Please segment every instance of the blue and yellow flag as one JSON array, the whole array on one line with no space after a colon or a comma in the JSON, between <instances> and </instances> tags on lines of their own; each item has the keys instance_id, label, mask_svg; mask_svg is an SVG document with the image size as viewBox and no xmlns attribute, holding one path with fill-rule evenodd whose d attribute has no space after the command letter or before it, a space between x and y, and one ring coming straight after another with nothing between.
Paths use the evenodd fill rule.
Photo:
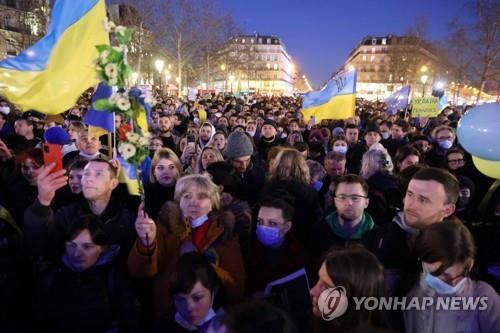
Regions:
<instances>
[{"instance_id":1,"label":"blue and yellow flag","mask_svg":"<svg viewBox=\"0 0 500 333\"><path fill-rule=\"evenodd\" d=\"M54 5L48 31L46 35L31 47L25 50L17 56L0 62L0 93L24 110L35 109L46 114L58 114L74 106L81 93L98 82L93 61L99 56L95 46L101 44L109 44L109 35L104 29L103 25L106 15L105 0L57 0Z\"/></svg>"},{"instance_id":2,"label":"blue and yellow flag","mask_svg":"<svg viewBox=\"0 0 500 333\"><path fill-rule=\"evenodd\" d=\"M314 91L304 95L302 106L302 112L306 121L315 116L317 123L324 119L346 119L355 115L355 100L357 71L353 70L347 72L341 73L330 79L324 87L319 91Z\"/></svg>"}]
</instances>

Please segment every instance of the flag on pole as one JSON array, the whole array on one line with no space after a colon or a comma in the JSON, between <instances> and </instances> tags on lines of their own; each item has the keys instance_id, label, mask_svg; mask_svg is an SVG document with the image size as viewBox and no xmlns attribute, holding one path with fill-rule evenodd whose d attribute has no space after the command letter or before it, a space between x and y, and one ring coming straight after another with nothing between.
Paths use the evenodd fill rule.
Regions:
<instances>
[{"instance_id":1,"label":"flag on pole","mask_svg":"<svg viewBox=\"0 0 500 333\"><path fill-rule=\"evenodd\" d=\"M304 95L302 107L302 112L306 121L315 116L317 123L324 119L346 119L355 115L355 104L357 71L353 70L346 72L340 73L328 81L326 85L319 91L314 91Z\"/></svg>"},{"instance_id":2,"label":"flag on pole","mask_svg":"<svg viewBox=\"0 0 500 333\"><path fill-rule=\"evenodd\" d=\"M392 115L392 114L396 114L399 110L407 108L407 107L409 103L410 86L403 86L402 88L395 92L386 99L385 98L385 102L387 106L387 114Z\"/></svg>"},{"instance_id":3,"label":"flag on pole","mask_svg":"<svg viewBox=\"0 0 500 333\"><path fill-rule=\"evenodd\" d=\"M104 30L103 23L106 17L105 0L57 0L54 5L47 34L32 46L22 52L17 56L0 62L0 93L24 110L35 109L49 115L59 114L71 108L76 102L81 93L98 82L93 61L99 56L95 46L101 44L109 44L109 34Z\"/></svg>"},{"instance_id":4,"label":"flag on pole","mask_svg":"<svg viewBox=\"0 0 500 333\"><path fill-rule=\"evenodd\" d=\"M92 97L92 101L90 109L86 113L83 118L83 122L89 126L89 136L92 136L98 137L109 132L109 133L113 133L115 130L114 114L110 112L95 110L93 105L94 101L104 98L109 98L113 93L112 89L113 88L102 82L101 81L97 87ZM91 131L94 133L91 135Z\"/></svg>"}]
</instances>

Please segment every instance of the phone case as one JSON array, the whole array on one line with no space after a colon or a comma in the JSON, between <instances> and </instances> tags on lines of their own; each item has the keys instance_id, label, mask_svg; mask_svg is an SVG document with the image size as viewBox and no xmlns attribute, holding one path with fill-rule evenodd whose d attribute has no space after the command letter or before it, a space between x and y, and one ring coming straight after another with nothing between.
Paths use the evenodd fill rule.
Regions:
<instances>
[{"instance_id":1,"label":"phone case","mask_svg":"<svg viewBox=\"0 0 500 333\"><path fill-rule=\"evenodd\" d=\"M44 143L42 148L43 150L44 165L48 165L52 163L55 163L55 167L51 170L51 173L62 170L63 169L62 154L62 149L61 145L55 144Z\"/></svg>"}]
</instances>

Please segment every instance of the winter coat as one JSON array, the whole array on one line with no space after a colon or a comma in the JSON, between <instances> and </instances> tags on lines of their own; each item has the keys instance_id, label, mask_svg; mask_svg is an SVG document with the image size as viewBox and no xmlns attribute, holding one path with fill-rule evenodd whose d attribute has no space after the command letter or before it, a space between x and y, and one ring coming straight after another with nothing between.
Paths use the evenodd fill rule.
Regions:
<instances>
[{"instance_id":1,"label":"winter coat","mask_svg":"<svg viewBox=\"0 0 500 333\"><path fill-rule=\"evenodd\" d=\"M445 299L453 296L445 296L437 294L424 280L423 273L420 280L406 296L407 300L411 297L417 297L421 302L424 297L431 297L433 300L433 306L428 307L424 310L407 310L403 312L406 332L411 333L429 332L427 333L439 332L456 333L454 332L481 333L496 333L500 332L500 297L490 285L481 281L475 281L467 278L463 291L458 295L453 295L460 297L460 304L470 296L473 302L475 297L486 297L486 309L481 310L479 307L477 310L467 309L453 310L437 309L438 296ZM442 299L440 301L445 303L446 301ZM481 307L480 301L478 306Z\"/></svg>"},{"instance_id":2,"label":"winter coat","mask_svg":"<svg viewBox=\"0 0 500 333\"><path fill-rule=\"evenodd\" d=\"M309 259L306 255L302 245L290 234L287 234L284 243L280 248L272 249L264 246L257 240L253 241L250 249L246 251L244 256L245 260L245 267L247 275L247 284L245 290L249 296L256 292L264 292L266 285L271 282L295 272L302 268L308 267L309 263Z\"/></svg>"},{"instance_id":3,"label":"winter coat","mask_svg":"<svg viewBox=\"0 0 500 333\"><path fill-rule=\"evenodd\" d=\"M28 207L24 215L24 245L29 254L36 257L41 256L47 256L52 259L59 257L63 252L65 235L73 222L79 217L85 215L92 214L87 199L82 199L70 205L60 208L55 213L50 206L42 206L37 199ZM125 263L126 257L136 238L135 225L135 215L126 209L124 203L112 197L100 218L103 223L103 230L109 235L109 243L119 245L121 250L119 256L119 261Z\"/></svg>"},{"instance_id":4,"label":"winter coat","mask_svg":"<svg viewBox=\"0 0 500 333\"><path fill-rule=\"evenodd\" d=\"M144 183L145 197L145 209L150 218L156 221L161 207L165 202L174 200L175 183L171 186L163 186L157 182L155 183Z\"/></svg>"},{"instance_id":5,"label":"winter coat","mask_svg":"<svg viewBox=\"0 0 500 333\"><path fill-rule=\"evenodd\" d=\"M119 250L118 246L112 246L102 254L94 266L82 272L76 272L70 269L63 260L57 264L44 263L38 265L38 271L36 275L35 302L35 319L41 331L61 332L107 332L114 327L119 328L121 332L139 332L139 307L130 284L123 273L114 267L113 258Z\"/></svg>"},{"instance_id":6,"label":"winter coat","mask_svg":"<svg viewBox=\"0 0 500 333\"><path fill-rule=\"evenodd\" d=\"M171 310L173 305L169 289L169 279L174 270L180 251L181 245L192 238L191 228L189 222L183 219L179 205L173 202L169 202L163 206L159 215L156 239L152 248L146 250L138 239L130 252L128 260L128 270L133 277L153 277L153 302L156 316L164 314ZM209 258L224 287L224 291L230 300L238 300L243 296L245 280L245 272L238 238L234 234L234 216L225 213L220 216L210 212L209 217L211 224L202 242L202 248L198 251Z\"/></svg>"}]
</instances>

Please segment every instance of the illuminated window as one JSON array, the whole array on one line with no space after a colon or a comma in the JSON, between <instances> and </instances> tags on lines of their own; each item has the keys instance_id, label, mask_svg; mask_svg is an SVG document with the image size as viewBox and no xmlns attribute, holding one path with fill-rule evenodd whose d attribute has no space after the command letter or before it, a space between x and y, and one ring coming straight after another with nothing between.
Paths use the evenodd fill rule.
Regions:
<instances>
[{"instance_id":1,"label":"illuminated window","mask_svg":"<svg viewBox=\"0 0 500 333\"><path fill-rule=\"evenodd\" d=\"M374 46L371 50L371 53L375 53L375 49Z\"/></svg>"},{"instance_id":2,"label":"illuminated window","mask_svg":"<svg viewBox=\"0 0 500 333\"><path fill-rule=\"evenodd\" d=\"M274 70L277 70L278 68L278 64L274 64L273 67Z\"/></svg>"},{"instance_id":3,"label":"illuminated window","mask_svg":"<svg viewBox=\"0 0 500 333\"><path fill-rule=\"evenodd\" d=\"M375 56L373 54L370 58L370 62L373 62L375 60Z\"/></svg>"},{"instance_id":4,"label":"illuminated window","mask_svg":"<svg viewBox=\"0 0 500 333\"><path fill-rule=\"evenodd\" d=\"M367 59L366 55L363 55L362 58L363 61L366 61Z\"/></svg>"},{"instance_id":5,"label":"illuminated window","mask_svg":"<svg viewBox=\"0 0 500 333\"><path fill-rule=\"evenodd\" d=\"M387 42L386 38L383 38L382 41L382 45L386 45L387 43Z\"/></svg>"}]
</instances>

